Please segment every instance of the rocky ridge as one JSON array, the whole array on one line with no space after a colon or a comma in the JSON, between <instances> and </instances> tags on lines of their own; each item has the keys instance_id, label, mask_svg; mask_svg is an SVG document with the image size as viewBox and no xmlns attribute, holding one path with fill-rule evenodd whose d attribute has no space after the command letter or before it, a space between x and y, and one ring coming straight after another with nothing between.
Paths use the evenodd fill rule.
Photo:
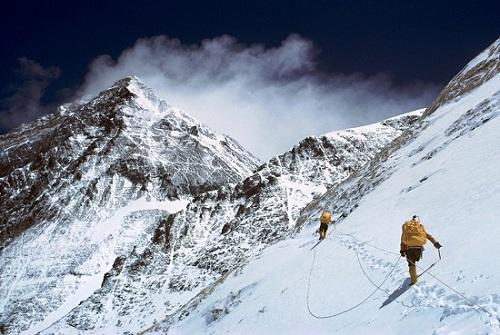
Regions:
<instances>
[{"instance_id":1,"label":"rocky ridge","mask_svg":"<svg viewBox=\"0 0 500 335\"><path fill-rule=\"evenodd\" d=\"M100 289L50 328L47 333L68 333L75 329L81 332L102 332L111 326L126 329L134 333L152 326L166 315L177 313L187 303L209 287L259 254L263 249L291 235L295 228L295 221L300 211L307 203L347 177L365 164L379 151L419 119L421 110L367 126L329 133L319 137L306 138L286 153L275 157L258 168L253 174L237 184L224 186L215 191L206 192L195 196L183 211L165 218L157 227L148 246L120 256Z\"/></svg>"},{"instance_id":2,"label":"rocky ridge","mask_svg":"<svg viewBox=\"0 0 500 335\"><path fill-rule=\"evenodd\" d=\"M1 270L0 289L0 321L9 333L16 333L34 323L54 317L71 308L100 286L104 274L110 270L116 257L144 243L164 216L179 210L193 196L240 180L249 175L260 162L231 138L215 133L183 112L161 100L137 78L131 77L119 81L89 101L62 106L57 112L14 130L0 137L0 209L4 215L0 219L0 266Z\"/></svg>"}]
</instances>

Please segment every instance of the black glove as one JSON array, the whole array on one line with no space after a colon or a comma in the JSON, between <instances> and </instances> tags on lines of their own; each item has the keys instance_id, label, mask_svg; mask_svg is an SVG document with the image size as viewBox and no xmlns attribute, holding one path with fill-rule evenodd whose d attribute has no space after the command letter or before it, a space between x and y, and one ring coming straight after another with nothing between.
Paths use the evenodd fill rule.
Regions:
<instances>
[{"instance_id":1,"label":"black glove","mask_svg":"<svg viewBox=\"0 0 500 335\"><path fill-rule=\"evenodd\" d=\"M443 246L438 242L434 243L435 248L439 249Z\"/></svg>"},{"instance_id":2,"label":"black glove","mask_svg":"<svg viewBox=\"0 0 500 335\"><path fill-rule=\"evenodd\" d=\"M400 250L400 253L401 257L406 257L406 252L404 250Z\"/></svg>"}]
</instances>

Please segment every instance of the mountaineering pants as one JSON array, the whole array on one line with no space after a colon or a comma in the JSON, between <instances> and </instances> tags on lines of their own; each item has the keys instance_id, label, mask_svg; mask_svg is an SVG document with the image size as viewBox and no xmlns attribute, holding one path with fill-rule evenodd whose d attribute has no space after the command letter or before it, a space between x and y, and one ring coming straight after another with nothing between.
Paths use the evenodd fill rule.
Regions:
<instances>
[{"instance_id":1,"label":"mountaineering pants","mask_svg":"<svg viewBox=\"0 0 500 335\"><path fill-rule=\"evenodd\" d=\"M423 248L419 247L411 247L406 250L406 257L408 262L408 266L411 267L411 266L415 266L415 263L419 261L421 259L422 255Z\"/></svg>"},{"instance_id":2,"label":"mountaineering pants","mask_svg":"<svg viewBox=\"0 0 500 335\"><path fill-rule=\"evenodd\" d=\"M328 224L322 223L321 222L319 230L320 236L320 240L322 240L326 237L326 233L328 229Z\"/></svg>"},{"instance_id":3,"label":"mountaineering pants","mask_svg":"<svg viewBox=\"0 0 500 335\"><path fill-rule=\"evenodd\" d=\"M421 247L415 247L411 248L406 249L406 257L408 262L410 278L411 280L411 284L415 284L417 281L416 265L414 264L420 260L422 256L423 248Z\"/></svg>"}]
</instances>

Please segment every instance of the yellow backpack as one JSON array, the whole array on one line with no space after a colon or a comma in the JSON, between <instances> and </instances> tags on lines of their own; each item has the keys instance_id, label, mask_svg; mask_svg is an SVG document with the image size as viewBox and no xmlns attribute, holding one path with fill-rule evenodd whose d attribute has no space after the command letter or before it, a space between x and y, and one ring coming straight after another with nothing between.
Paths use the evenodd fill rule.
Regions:
<instances>
[{"instance_id":1,"label":"yellow backpack","mask_svg":"<svg viewBox=\"0 0 500 335\"><path fill-rule=\"evenodd\" d=\"M405 229L403 241L406 245L411 246L422 246L426 243L427 237L426 233L422 225L411 220L409 220L404 225Z\"/></svg>"},{"instance_id":2,"label":"yellow backpack","mask_svg":"<svg viewBox=\"0 0 500 335\"><path fill-rule=\"evenodd\" d=\"M331 219L331 213L328 211L323 211L320 217L320 222L326 224L330 223Z\"/></svg>"}]
</instances>

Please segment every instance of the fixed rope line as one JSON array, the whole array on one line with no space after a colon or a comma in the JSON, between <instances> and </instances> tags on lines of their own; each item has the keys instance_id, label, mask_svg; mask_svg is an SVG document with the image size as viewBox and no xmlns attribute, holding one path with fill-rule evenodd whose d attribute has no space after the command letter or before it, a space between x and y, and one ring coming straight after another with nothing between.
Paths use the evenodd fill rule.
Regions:
<instances>
[{"instance_id":1,"label":"fixed rope line","mask_svg":"<svg viewBox=\"0 0 500 335\"><path fill-rule=\"evenodd\" d=\"M357 260L363 274L371 284L375 287L379 288L379 290L383 292L386 296L390 297L392 295L389 293L385 290L381 288L375 283L373 281L369 275L366 272L359 257L359 253L357 252L356 251ZM421 276L441 260L441 256L439 259L419 275L419 277ZM410 308L413 306L409 306L403 302L398 300L399 299L393 299L398 302L405 307Z\"/></svg>"},{"instance_id":2,"label":"fixed rope line","mask_svg":"<svg viewBox=\"0 0 500 335\"><path fill-rule=\"evenodd\" d=\"M500 321L499 317L484 307L478 304L445 282L435 275L428 271L441 260L440 250L438 249L439 256L439 260L434 263L426 269L413 262L410 261L410 263L414 264L417 268L423 271L420 276L426 273L456 294L461 297L470 304L477 307L480 310L484 312L490 316L495 318ZM362 241L357 238L351 234L347 233L338 233L337 231L336 235L342 235L349 236L361 243L365 245L369 246L380 251L392 254L397 254L396 252L390 251L373 245L367 242ZM367 277L372 284L373 283L369 277Z\"/></svg>"},{"instance_id":3,"label":"fixed rope line","mask_svg":"<svg viewBox=\"0 0 500 335\"><path fill-rule=\"evenodd\" d=\"M312 274L314 267L316 255L316 250L314 250L313 256L313 260L312 262L308 280L307 297L307 307L309 314L313 317L317 319L324 319L333 318L341 315L351 311L359 307L368 301L380 288L385 282L389 279L396 268L401 258L401 256L398 258L387 277L383 280L381 284L364 299L358 303L349 308L333 314L329 315L323 315L325 316L318 315L312 312L309 301L310 299L310 286Z\"/></svg>"},{"instance_id":4,"label":"fixed rope line","mask_svg":"<svg viewBox=\"0 0 500 335\"><path fill-rule=\"evenodd\" d=\"M377 285L377 284L373 282L373 280L369 277L364 268L359 257L359 253L355 250L356 257L359 265L364 275L372 285L383 292L388 295L388 293L380 287L382 285Z\"/></svg>"},{"instance_id":5,"label":"fixed rope line","mask_svg":"<svg viewBox=\"0 0 500 335\"><path fill-rule=\"evenodd\" d=\"M487 309L485 307L478 304L471 299L466 296L462 293L457 290L450 285L445 282L429 271L425 271L426 273L435 279L443 285L455 293L460 296L466 301L470 303L471 305L475 306L490 316L496 318L500 322L500 318L496 315ZM423 268L419 266L415 263L409 260L409 262L413 264L418 268L422 270L424 270Z\"/></svg>"},{"instance_id":6,"label":"fixed rope line","mask_svg":"<svg viewBox=\"0 0 500 335\"><path fill-rule=\"evenodd\" d=\"M357 261L361 270L363 274L373 286L377 288L383 292L387 295L389 295L387 292L380 287L382 285L377 285L366 272L361 262L358 251L354 247L354 251L356 255ZM360 241L351 234L345 233L332 233L335 235L343 235L348 236L354 239L355 239L363 244L370 245L366 242ZM375 246L369 245L376 249L378 249L382 251L386 251ZM397 253L389 252L392 254L396 254Z\"/></svg>"},{"instance_id":7,"label":"fixed rope line","mask_svg":"<svg viewBox=\"0 0 500 335\"><path fill-rule=\"evenodd\" d=\"M500 321L499 317L484 307L478 304L451 286L435 275L428 271L441 260L440 250L438 249L439 256L439 260L434 263L426 269L411 261L409 262L413 264L418 268L423 271L420 276L426 273L446 287L456 294L460 296L471 305L475 306L490 316L495 318ZM396 254L397 253L374 246L368 243L364 243L368 246L372 247L381 251L384 251L389 253ZM343 234L350 236L359 241L363 243L363 242L356 238L350 234Z\"/></svg>"},{"instance_id":8,"label":"fixed rope line","mask_svg":"<svg viewBox=\"0 0 500 335\"><path fill-rule=\"evenodd\" d=\"M439 249L436 250L438 250L438 254L439 256L438 260L433 263L417 276L419 277L426 273L438 263L442 260L441 254ZM414 264L416 265L415 262Z\"/></svg>"},{"instance_id":9,"label":"fixed rope line","mask_svg":"<svg viewBox=\"0 0 500 335\"><path fill-rule=\"evenodd\" d=\"M359 266L363 274L372 285L376 288L382 292L387 296L391 295L385 290L381 288L381 285L377 285L371 278L367 273L363 265L359 256L359 252L355 249L354 249ZM355 238L352 234L348 234L340 233L340 235L344 235L349 236L357 240L363 244L365 244L371 246L376 249L387 252L391 254L396 254L400 256L401 255L394 252L387 251L378 247L371 245L368 243L359 240ZM403 306L408 307L408 306L401 302L400 302Z\"/></svg>"}]
</instances>

